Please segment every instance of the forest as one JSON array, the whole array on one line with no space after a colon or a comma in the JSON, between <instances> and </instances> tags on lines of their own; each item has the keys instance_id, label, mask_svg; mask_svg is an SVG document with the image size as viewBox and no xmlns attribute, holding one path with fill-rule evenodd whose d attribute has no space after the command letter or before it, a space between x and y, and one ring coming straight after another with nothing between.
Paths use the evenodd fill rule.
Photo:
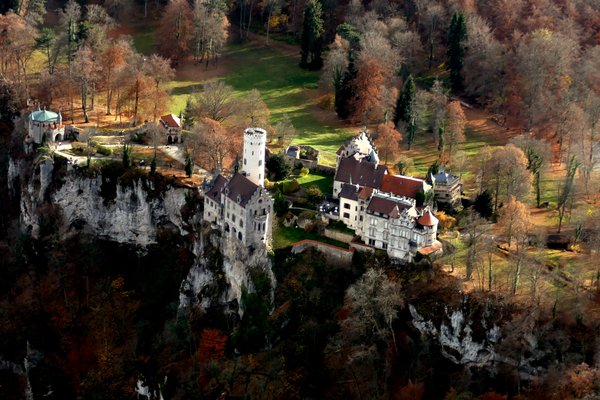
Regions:
<instances>
[{"instance_id":1,"label":"forest","mask_svg":"<svg viewBox=\"0 0 600 400\"><path fill-rule=\"evenodd\" d=\"M371 398L394 399L600 399L600 119L600 2L591 0L19 0L0 3L0 314L0 397L7 399L226 398L230 399ZM124 158L127 150L110 142L123 132L146 131L134 158L153 157L154 171L198 187L204 177L191 169L234 172L245 126L261 126L267 130L269 151L279 154L292 144L313 146L325 166L335 166L337 148L361 129L367 129L390 172L424 178L445 166L463 181L462 207L437 214L444 256L399 267L383 253L355 252L350 265L333 263L316 250L292 254L291 241L317 237L317 222L306 233L278 227L269 254L274 280L250 266L251 289L244 287L240 301L180 308L181 283L195 263L193 236L160 229L155 243L144 248L82 234L63 240L58 208L40 198L41 227L37 238L20 225L21 201L13 165L34 171L52 150L43 146L38 157L23 150L24 117L38 105L62 112L65 122L82 130L81 150L91 159L112 145L113 160ZM269 185L277 202L289 186L301 187L303 206L329 195L331 178L273 165ZM181 116L184 129L184 163L162 151L154 125L165 112ZM223 256L206 236L203 258L216 277L224 275ZM198 198L185 198L186 229L195 230L193 215L203 212ZM63 185L66 167L56 160L52 185ZM225 284L217 279L206 296L221 299ZM147 174L128 166L119 178ZM97 168L107 174L111 164Z\"/></svg>"}]
</instances>

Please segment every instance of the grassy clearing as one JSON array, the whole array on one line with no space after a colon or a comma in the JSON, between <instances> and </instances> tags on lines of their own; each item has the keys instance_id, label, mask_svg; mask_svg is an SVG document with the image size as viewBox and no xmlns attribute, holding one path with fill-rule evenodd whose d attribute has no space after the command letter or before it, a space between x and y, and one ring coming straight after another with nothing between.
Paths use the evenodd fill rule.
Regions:
<instances>
[{"instance_id":1,"label":"grassy clearing","mask_svg":"<svg viewBox=\"0 0 600 400\"><path fill-rule=\"evenodd\" d=\"M271 111L271 123L275 124L287 113L298 132L295 142L299 144L312 145L320 150L322 162L329 165L335 165L335 152L338 146L354 134L350 130L332 126L318 120L311 112L309 108L311 104L306 92L313 89L306 89L318 85L319 73L314 71L307 71L298 67L297 59L293 59L274 48L235 45L231 47L232 54L238 61L235 70L225 77L225 82L232 86L239 91L247 91L255 88L261 91L263 99Z\"/></svg>"},{"instance_id":2,"label":"grassy clearing","mask_svg":"<svg viewBox=\"0 0 600 400\"><path fill-rule=\"evenodd\" d=\"M310 108L312 105L309 94L318 83L319 73L314 71L307 71L298 67L297 61L275 48L270 48L250 43L229 45L226 52L227 64L233 66L230 71L223 70L222 74L216 77L234 88L238 97L255 88L259 90L271 113L270 123L274 126L286 113L297 130L295 143L311 145L321 150L321 162L328 165L335 165L335 152L342 143L354 134L351 130L330 125L321 121L313 115ZM199 91L205 81L184 80L175 80L169 83L171 90L171 99L169 105L169 111L176 114L183 110L188 96ZM198 66L199 74L205 66Z\"/></svg>"},{"instance_id":3,"label":"grassy clearing","mask_svg":"<svg viewBox=\"0 0 600 400\"><path fill-rule=\"evenodd\" d=\"M142 54L146 55L150 55L156 52L155 46L156 38L155 33L156 27L151 24L141 24L135 28L136 33L133 36L133 45L136 51Z\"/></svg>"},{"instance_id":4,"label":"grassy clearing","mask_svg":"<svg viewBox=\"0 0 600 400\"><path fill-rule=\"evenodd\" d=\"M333 176L321 175L311 173L307 175L299 178L297 180L300 186L307 188L313 186L317 186L325 196L330 196L333 191Z\"/></svg>"},{"instance_id":5,"label":"grassy clearing","mask_svg":"<svg viewBox=\"0 0 600 400\"><path fill-rule=\"evenodd\" d=\"M326 237L320 236L314 233L310 233L300 228L278 226L273 228L273 247L276 249L284 248L290 246L295 243L302 240L309 239L333 245L347 249L349 247L347 243L340 242Z\"/></svg>"}]
</instances>

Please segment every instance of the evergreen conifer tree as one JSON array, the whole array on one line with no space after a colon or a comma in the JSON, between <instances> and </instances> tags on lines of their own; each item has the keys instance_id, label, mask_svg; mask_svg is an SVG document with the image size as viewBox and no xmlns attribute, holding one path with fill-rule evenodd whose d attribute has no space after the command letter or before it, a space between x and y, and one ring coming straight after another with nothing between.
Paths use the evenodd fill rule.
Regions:
<instances>
[{"instance_id":1,"label":"evergreen conifer tree","mask_svg":"<svg viewBox=\"0 0 600 400\"><path fill-rule=\"evenodd\" d=\"M185 172L187 177L191 177L193 172L193 164L192 159L188 156L187 155L185 162Z\"/></svg>"},{"instance_id":2,"label":"evergreen conifer tree","mask_svg":"<svg viewBox=\"0 0 600 400\"><path fill-rule=\"evenodd\" d=\"M397 100L394 121L395 125L398 126L401 122L405 123L408 130L408 147L409 151L413 142L416 128L415 104L416 96L416 87L412 75L409 75Z\"/></svg>"},{"instance_id":3,"label":"evergreen conifer tree","mask_svg":"<svg viewBox=\"0 0 600 400\"><path fill-rule=\"evenodd\" d=\"M153 174L156 172L157 166L156 154L155 154L151 161L150 167L150 171L152 175Z\"/></svg>"},{"instance_id":4,"label":"evergreen conifer tree","mask_svg":"<svg viewBox=\"0 0 600 400\"><path fill-rule=\"evenodd\" d=\"M131 149L129 145L124 143L123 148L123 153L122 160L124 168L128 169L131 165Z\"/></svg>"},{"instance_id":5,"label":"evergreen conifer tree","mask_svg":"<svg viewBox=\"0 0 600 400\"><path fill-rule=\"evenodd\" d=\"M450 78L452 86L452 90L456 93L461 91L463 88L463 83L462 70L465 51L463 43L467 38L467 29L465 17L462 13L455 12L452 18L449 30L448 51L447 49L448 63L450 71Z\"/></svg>"},{"instance_id":6,"label":"evergreen conifer tree","mask_svg":"<svg viewBox=\"0 0 600 400\"><path fill-rule=\"evenodd\" d=\"M321 55L322 51L322 47L324 28L321 3L317 0L308 0L304 10L304 18L301 39L301 67L313 69L320 69L323 63Z\"/></svg>"},{"instance_id":7,"label":"evergreen conifer tree","mask_svg":"<svg viewBox=\"0 0 600 400\"><path fill-rule=\"evenodd\" d=\"M356 59L360 48L360 37L353 26L347 23L343 23L338 26L337 33L350 43L350 47L348 56L349 60L348 67L341 80L341 83L335 87L335 111L340 118L345 119L352 115L354 111L352 107L352 101L354 97L354 82L358 72L356 63Z\"/></svg>"}]
</instances>

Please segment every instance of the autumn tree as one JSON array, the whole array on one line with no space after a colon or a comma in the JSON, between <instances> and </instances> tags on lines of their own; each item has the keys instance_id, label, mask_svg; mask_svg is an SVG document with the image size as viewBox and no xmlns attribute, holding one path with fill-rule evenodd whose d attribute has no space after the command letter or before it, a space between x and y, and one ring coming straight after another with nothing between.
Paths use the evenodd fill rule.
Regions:
<instances>
[{"instance_id":1,"label":"autumn tree","mask_svg":"<svg viewBox=\"0 0 600 400\"><path fill-rule=\"evenodd\" d=\"M489 25L484 19L477 15L471 15L467 20L467 29L469 33L465 45L465 52L463 73L465 84L465 93L478 99L483 104L498 107L504 104L506 95L506 81L504 72L507 56L503 55L504 47L495 37Z\"/></svg>"},{"instance_id":2,"label":"autumn tree","mask_svg":"<svg viewBox=\"0 0 600 400\"><path fill-rule=\"evenodd\" d=\"M166 88L164 86L165 83L173 79L175 72L171 67L169 60L155 54L153 54L146 61L144 67L146 68L149 78L152 80L153 86L152 98L153 102L153 121L156 121L159 112L164 111L160 108L166 104L167 98Z\"/></svg>"},{"instance_id":3,"label":"autumn tree","mask_svg":"<svg viewBox=\"0 0 600 400\"><path fill-rule=\"evenodd\" d=\"M190 40L193 34L193 26L191 18L193 14L188 1L184 0L170 0L164 10L157 31L157 43L160 54L167 58L171 59L175 65L188 54Z\"/></svg>"},{"instance_id":4,"label":"autumn tree","mask_svg":"<svg viewBox=\"0 0 600 400\"><path fill-rule=\"evenodd\" d=\"M397 313L404 304L404 299L400 291L400 285L388 278L383 270L372 268L367 270L360 280L350 287L346 293L346 303L351 313L349 317L342 322L342 329L349 328L352 336L356 335L365 339L373 338L380 339L391 338L395 337L392 324L397 317Z\"/></svg>"},{"instance_id":5,"label":"autumn tree","mask_svg":"<svg viewBox=\"0 0 600 400\"><path fill-rule=\"evenodd\" d=\"M277 144L284 149L290 144L291 144L296 134L296 130L293 125L288 115L284 114L282 118L274 127L275 131L275 135L277 138Z\"/></svg>"},{"instance_id":6,"label":"autumn tree","mask_svg":"<svg viewBox=\"0 0 600 400\"><path fill-rule=\"evenodd\" d=\"M491 192L494 198L494 209L497 213L499 209L499 201L508 200L508 197L512 195L517 199L521 199L530 192L531 180L531 175L527 169L527 158L523 151L512 144L495 149L491 157L486 164L486 176L483 178L485 187Z\"/></svg>"},{"instance_id":7,"label":"autumn tree","mask_svg":"<svg viewBox=\"0 0 600 400\"><path fill-rule=\"evenodd\" d=\"M191 134L186 142L190 156L194 160L200 161L204 159L209 161L208 168L214 171L219 171L223 170L223 163L226 157L233 154L237 149L239 142L236 137L231 135L219 122L208 118L202 118L193 128Z\"/></svg>"},{"instance_id":8,"label":"autumn tree","mask_svg":"<svg viewBox=\"0 0 600 400\"><path fill-rule=\"evenodd\" d=\"M515 294L518 287L521 274L521 270L523 265L525 248L527 244L531 225L530 215L526 205L515 199L515 197L510 195L507 202L500 211L498 223L503 230L508 240L509 251L514 240L516 247L516 252L514 256L515 270L511 288L512 293Z\"/></svg>"},{"instance_id":9,"label":"autumn tree","mask_svg":"<svg viewBox=\"0 0 600 400\"><path fill-rule=\"evenodd\" d=\"M232 87L227 85L220 80L204 84L202 91L195 95L193 103L195 109L195 115L200 118L205 117L221 123L233 115L238 110L239 105L234 96L234 91Z\"/></svg>"},{"instance_id":10,"label":"autumn tree","mask_svg":"<svg viewBox=\"0 0 600 400\"><path fill-rule=\"evenodd\" d=\"M541 182L544 171L550 160L551 155L551 151L549 143L543 140L537 139L529 135L522 135L511 140L512 143L523 151L527 158L528 163L527 168L533 175L533 185L535 192L537 207L540 207L541 197Z\"/></svg>"},{"instance_id":11,"label":"autumn tree","mask_svg":"<svg viewBox=\"0 0 600 400\"><path fill-rule=\"evenodd\" d=\"M321 88L333 93L336 97L341 88L343 78L349 63L348 57L349 47L349 42L337 34L334 41L330 46L330 49L326 56L321 76L320 84Z\"/></svg>"},{"instance_id":12,"label":"autumn tree","mask_svg":"<svg viewBox=\"0 0 600 400\"><path fill-rule=\"evenodd\" d=\"M557 203L558 216L559 218L558 233L560 233L562 228L563 220L568 210L567 205L573 201L575 185L574 184L576 174L580 165L575 156L572 156L567 165L567 174L559 190L560 191Z\"/></svg>"},{"instance_id":13,"label":"autumn tree","mask_svg":"<svg viewBox=\"0 0 600 400\"><path fill-rule=\"evenodd\" d=\"M131 56L132 50L128 41L120 40L109 44L100 56L100 60L102 68L102 76L105 82L104 85L106 89L106 115L111 115L111 105L114 88L114 80L115 76L125 65L126 60Z\"/></svg>"},{"instance_id":14,"label":"autumn tree","mask_svg":"<svg viewBox=\"0 0 600 400\"><path fill-rule=\"evenodd\" d=\"M207 67L211 58L216 59L223 48L227 39L228 33L229 22L226 16L227 8L227 4L223 1L219 0L210 2L198 1L194 2L193 15L193 25L192 48L194 58L199 62L205 61Z\"/></svg>"},{"instance_id":15,"label":"autumn tree","mask_svg":"<svg viewBox=\"0 0 600 400\"><path fill-rule=\"evenodd\" d=\"M73 73L73 77L79 88L81 99L81 107L83 114L85 123L89 123L88 106L88 98L93 85L101 78L99 76L100 72L98 64L95 61L95 56L89 47L85 46L79 49L75 55Z\"/></svg>"},{"instance_id":16,"label":"autumn tree","mask_svg":"<svg viewBox=\"0 0 600 400\"><path fill-rule=\"evenodd\" d=\"M444 142L448 150L446 160L451 163L452 161L452 157L456 150L457 145L465 141L465 137L466 117L459 101L451 101L447 107L447 119L444 130Z\"/></svg>"},{"instance_id":17,"label":"autumn tree","mask_svg":"<svg viewBox=\"0 0 600 400\"><path fill-rule=\"evenodd\" d=\"M382 97L382 88L389 76L390 71L385 69L375 58L366 58L361 60L357 75L354 84L354 89L355 97L352 103L353 109L353 120L365 123L376 122L381 121L383 116Z\"/></svg>"},{"instance_id":18,"label":"autumn tree","mask_svg":"<svg viewBox=\"0 0 600 400\"><path fill-rule=\"evenodd\" d=\"M520 83L523 106L527 119L527 127L531 128L538 124L551 121L557 113L557 106L568 88L573 64L578 52L578 45L573 39L560 33L551 31L547 29L538 29L521 40L516 50L516 66Z\"/></svg>"},{"instance_id":19,"label":"autumn tree","mask_svg":"<svg viewBox=\"0 0 600 400\"><path fill-rule=\"evenodd\" d=\"M303 27L301 37L301 60L300 65L305 68L320 69L323 63L321 58L323 34L324 30L322 15L322 7L320 2L316 0L308 0L305 5Z\"/></svg>"},{"instance_id":20,"label":"autumn tree","mask_svg":"<svg viewBox=\"0 0 600 400\"><path fill-rule=\"evenodd\" d=\"M20 102L24 102L29 95L28 90L29 70L28 66L35 50L35 30L21 17L11 12L0 16L0 77L14 88L16 97Z\"/></svg>"},{"instance_id":21,"label":"autumn tree","mask_svg":"<svg viewBox=\"0 0 600 400\"><path fill-rule=\"evenodd\" d=\"M405 155L400 155L399 159L398 160L394 166L399 174L402 175L409 175L411 172L414 166L414 159L410 158Z\"/></svg>"},{"instance_id":22,"label":"autumn tree","mask_svg":"<svg viewBox=\"0 0 600 400\"><path fill-rule=\"evenodd\" d=\"M379 155L382 157L385 164L389 161L393 162L398 156L400 152L402 137L401 133L395 129L392 123L384 123L378 125L376 130L375 141Z\"/></svg>"},{"instance_id":23,"label":"autumn tree","mask_svg":"<svg viewBox=\"0 0 600 400\"><path fill-rule=\"evenodd\" d=\"M457 93L463 90L463 78L462 73L465 51L463 42L467 39L467 27L465 17L462 13L455 12L452 17L449 29L448 44L448 49L447 53L448 59L448 66L450 70L450 79L452 83L452 90Z\"/></svg>"},{"instance_id":24,"label":"autumn tree","mask_svg":"<svg viewBox=\"0 0 600 400\"><path fill-rule=\"evenodd\" d=\"M267 127L270 116L269 110L266 104L262 99L261 92L257 89L251 89L243 100L242 107L242 112L245 118L244 122L247 126L256 127Z\"/></svg>"},{"instance_id":25,"label":"autumn tree","mask_svg":"<svg viewBox=\"0 0 600 400\"><path fill-rule=\"evenodd\" d=\"M463 240L466 246L467 250L465 261L466 269L466 279L471 281L473 273L485 262L487 249L486 242L487 238L490 234L491 227L488 222L476 213L471 213L467 215L466 222L464 223Z\"/></svg>"}]
</instances>

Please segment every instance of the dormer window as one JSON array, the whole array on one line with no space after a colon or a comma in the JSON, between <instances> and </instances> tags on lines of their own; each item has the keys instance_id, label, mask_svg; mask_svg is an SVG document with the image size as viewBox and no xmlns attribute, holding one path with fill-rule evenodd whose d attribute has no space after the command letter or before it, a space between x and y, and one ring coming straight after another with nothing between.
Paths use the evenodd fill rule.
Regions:
<instances>
[{"instance_id":1,"label":"dormer window","mask_svg":"<svg viewBox=\"0 0 600 400\"><path fill-rule=\"evenodd\" d=\"M239 194L237 197L237 203L240 204L241 202L241 197Z\"/></svg>"}]
</instances>

